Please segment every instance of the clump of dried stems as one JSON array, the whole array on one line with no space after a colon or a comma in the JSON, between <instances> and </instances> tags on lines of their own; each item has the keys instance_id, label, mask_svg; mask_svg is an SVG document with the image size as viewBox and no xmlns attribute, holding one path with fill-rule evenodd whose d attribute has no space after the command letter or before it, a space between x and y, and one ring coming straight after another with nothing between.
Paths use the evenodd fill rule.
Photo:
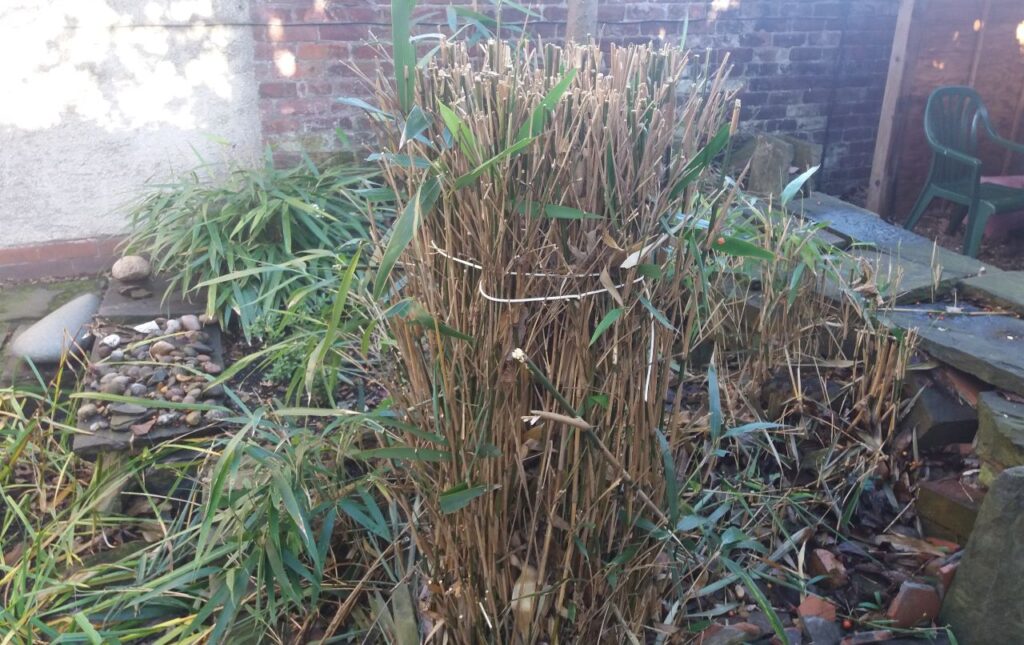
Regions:
<instances>
[{"instance_id":1,"label":"clump of dried stems","mask_svg":"<svg viewBox=\"0 0 1024 645\"><path fill-rule=\"evenodd\" d=\"M827 279L828 256L812 231L738 200L736 192L713 171L710 162L728 138L730 103L724 72L688 79L687 55L669 48L576 46L535 48L492 42L473 50L447 43L415 73L415 105L398 128L386 119L384 173L405 205L382 261L396 260L389 320L397 343L392 392L406 417L382 454L395 458L394 481L408 492L403 501L422 560L421 609L431 628L457 642L501 642L595 638L617 642L667 635L722 599L724 576L757 589L750 565L799 529L832 513L837 523L894 422L898 379L909 343L863 327L858 311L809 296L816 280ZM839 454L819 460L809 481L799 459L808 440L835 451L839 437L864 448L855 468ZM833 407L814 411L802 398L809 373L821 382L842 381ZM789 503L789 489L828 491L820 513ZM772 418L765 418L764 392L780 379L785 386ZM400 112L393 88L380 82L382 110ZM772 554L785 570L787 552Z\"/></svg>"}]
</instances>

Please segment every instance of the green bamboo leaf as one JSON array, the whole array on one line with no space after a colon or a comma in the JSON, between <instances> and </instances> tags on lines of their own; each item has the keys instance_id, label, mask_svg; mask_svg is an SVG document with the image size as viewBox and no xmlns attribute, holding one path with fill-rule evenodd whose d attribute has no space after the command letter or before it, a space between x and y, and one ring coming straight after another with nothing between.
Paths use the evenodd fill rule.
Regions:
<instances>
[{"instance_id":1,"label":"green bamboo leaf","mask_svg":"<svg viewBox=\"0 0 1024 645\"><path fill-rule=\"evenodd\" d=\"M761 590L755 583L748 572L744 570L741 566L730 559L723 557L722 562L730 572L741 579L758 606L767 617L776 635L781 642L788 645L789 640L782 622L772 606Z\"/></svg>"},{"instance_id":2,"label":"green bamboo leaf","mask_svg":"<svg viewBox=\"0 0 1024 645\"><path fill-rule=\"evenodd\" d=\"M589 346L592 346L607 329L611 327L621 316L625 310L624 308L616 308L609 311L602 319L596 327L590 340Z\"/></svg>"},{"instance_id":3,"label":"green bamboo leaf","mask_svg":"<svg viewBox=\"0 0 1024 645\"><path fill-rule=\"evenodd\" d=\"M526 139L528 140L518 142L496 155L487 160L475 168L470 172L458 178L455 183L455 188L462 188L470 184L475 180L484 172L503 159L516 153L531 144L534 139Z\"/></svg>"},{"instance_id":4,"label":"green bamboo leaf","mask_svg":"<svg viewBox=\"0 0 1024 645\"><path fill-rule=\"evenodd\" d=\"M713 362L708 366L708 394L710 414L710 430L712 441L717 443L723 424L723 414L721 404L721 395L717 375L717 369Z\"/></svg>"},{"instance_id":5,"label":"green bamboo leaf","mask_svg":"<svg viewBox=\"0 0 1024 645\"><path fill-rule=\"evenodd\" d=\"M554 108L576 76L577 70L572 68L545 96L532 112L526 121L522 124L517 132L515 140L518 143L531 140L542 132L550 111Z\"/></svg>"},{"instance_id":6,"label":"green bamboo leaf","mask_svg":"<svg viewBox=\"0 0 1024 645\"><path fill-rule=\"evenodd\" d=\"M702 174L709 167L714 159L725 147L729 140L730 123L724 123L708 144L689 160L683 171L683 175L671 192L671 198L678 198L686 188Z\"/></svg>"},{"instance_id":7,"label":"green bamboo leaf","mask_svg":"<svg viewBox=\"0 0 1024 645\"><path fill-rule=\"evenodd\" d=\"M677 520L679 516L679 501L678 484L674 457L667 439L660 428L656 428L655 432L662 458L666 488L665 494L668 502L668 516L670 524L674 524Z\"/></svg>"},{"instance_id":8,"label":"green bamboo leaf","mask_svg":"<svg viewBox=\"0 0 1024 645\"><path fill-rule=\"evenodd\" d=\"M810 168L787 184L780 196L781 205L785 207L802 188L807 181L819 170L820 166L817 165Z\"/></svg>"},{"instance_id":9,"label":"green bamboo leaf","mask_svg":"<svg viewBox=\"0 0 1024 645\"><path fill-rule=\"evenodd\" d=\"M379 298L383 292L391 272L399 257L409 245L418 229L423 217L429 214L440 193L440 183L437 178L432 176L421 184L414 197L406 206L402 213L393 226L391 236L383 255L375 277L373 295Z\"/></svg>"},{"instance_id":10,"label":"green bamboo leaf","mask_svg":"<svg viewBox=\"0 0 1024 645\"><path fill-rule=\"evenodd\" d=\"M318 552L310 525L304 509L300 507L291 486L284 478L280 472L273 472L272 477L275 487L280 495L286 510L299 530L303 542L310 557L314 562L318 561Z\"/></svg>"},{"instance_id":11,"label":"green bamboo leaf","mask_svg":"<svg viewBox=\"0 0 1024 645\"><path fill-rule=\"evenodd\" d=\"M350 97L342 97L336 99L336 102L358 108L365 111L387 120L395 120L395 116L389 113L385 112L362 99Z\"/></svg>"},{"instance_id":12,"label":"green bamboo leaf","mask_svg":"<svg viewBox=\"0 0 1024 645\"><path fill-rule=\"evenodd\" d=\"M415 78L416 56L415 49L411 39L411 30L412 14L416 3L415 0L392 0L391 4L392 24L392 48L396 85L400 108L403 114L408 114L413 106L415 90Z\"/></svg>"},{"instance_id":13,"label":"green bamboo leaf","mask_svg":"<svg viewBox=\"0 0 1024 645\"><path fill-rule=\"evenodd\" d=\"M675 331L675 329L664 313L657 309L645 296L640 296L639 300L657 322L670 331Z\"/></svg>"},{"instance_id":14,"label":"green bamboo leaf","mask_svg":"<svg viewBox=\"0 0 1024 645\"><path fill-rule=\"evenodd\" d=\"M552 219L569 220L598 219L603 219L600 215L583 211L573 208L559 205L549 204L544 207L544 215Z\"/></svg>"},{"instance_id":15,"label":"green bamboo leaf","mask_svg":"<svg viewBox=\"0 0 1024 645\"><path fill-rule=\"evenodd\" d=\"M351 457L366 461L377 459L392 459L427 462L436 462L449 460L450 456L448 452L439 450L420 448L414 448L406 446L395 446L357 451L353 453Z\"/></svg>"},{"instance_id":16,"label":"green bamboo leaf","mask_svg":"<svg viewBox=\"0 0 1024 645\"><path fill-rule=\"evenodd\" d=\"M768 422L752 422L729 429L723 436L723 438L730 438L739 437L758 430L773 429L787 427L783 424Z\"/></svg>"},{"instance_id":17,"label":"green bamboo leaf","mask_svg":"<svg viewBox=\"0 0 1024 645\"><path fill-rule=\"evenodd\" d=\"M430 168L431 164L428 160L422 157L405 154L383 153L374 153L366 157L367 161L377 162L383 160L396 166L404 168L408 168L423 169Z\"/></svg>"},{"instance_id":18,"label":"green bamboo leaf","mask_svg":"<svg viewBox=\"0 0 1024 645\"><path fill-rule=\"evenodd\" d=\"M76 612L73 617L74 621L85 634L89 641L93 645L103 645L103 640L101 636L92 625L86 616L80 612Z\"/></svg>"},{"instance_id":19,"label":"green bamboo leaf","mask_svg":"<svg viewBox=\"0 0 1024 645\"><path fill-rule=\"evenodd\" d=\"M407 142L416 139L426 142L426 140L420 135L431 126L431 118L417 105L411 109L405 123L399 145L399 149L403 148Z\"/></svg>"},{"instance_id":20,"label":"green bamboo leaf","mask_svg":"<svg viewBox=\"0 0 1024 645\"><path fill-rule=\"evenodd\" d=\"M739 257L745 257L769 261L776 259L775 254L768 250L745 240L730 236L721 236L714 244L715 249L728 255Z\"/></svg>"},{"instance_id":21,"label":"green bamboo leaf","mask_svg":"<svg viewBox=\"0 0 1024 645\"><path fill-rule=\"evenodd\" d=\"M490 488L482 485L470 487L466 484L460 484L442 493L440 497L440 505L442 513L447 514L453 513L465 507L473 500L489 492Z\"/></svg>"},{"instance_id":22,"label":"green bamboo leaf","mask_svg":"<svg viewBox=\"0 0 1024 645\"><path fill-rule=\"evenodd\" d=\"M468 126L458 115L455 111L442 103L438 104L442 119L456 144L457 144L467 158L473 163L479 163L480 154L477 142L471 130Z\"/></svg>"}]
</instances>

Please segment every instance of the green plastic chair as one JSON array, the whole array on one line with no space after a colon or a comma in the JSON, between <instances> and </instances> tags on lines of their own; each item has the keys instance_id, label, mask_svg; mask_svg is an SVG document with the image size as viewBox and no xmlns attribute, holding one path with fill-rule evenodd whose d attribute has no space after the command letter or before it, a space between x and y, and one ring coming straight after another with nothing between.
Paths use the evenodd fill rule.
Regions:
<instances>
[{"instance_id":1,"label":"green plastic chair","mask_svg":"<svg viewBox=\"0 0 1024 645\"><path fill-rule=\"evenodd\" d=\"M1000 137L993 129L988 112L979 94L970 87L951 86L934 89L928 100L925 111L924 126L927 139L933 151L932 163L926 184L905 224L905 228L912 230L932 201L938 197L962 206L953 214L948 231L953 234L966 215L967 227L962 253L971 257L976 257L987 220L994 214L1024 210L1024 190L981 182L982 162L977 157L979 124L993 142L1014 152L1024 154L1024 146Z\"/></svg>"}]
</instances>

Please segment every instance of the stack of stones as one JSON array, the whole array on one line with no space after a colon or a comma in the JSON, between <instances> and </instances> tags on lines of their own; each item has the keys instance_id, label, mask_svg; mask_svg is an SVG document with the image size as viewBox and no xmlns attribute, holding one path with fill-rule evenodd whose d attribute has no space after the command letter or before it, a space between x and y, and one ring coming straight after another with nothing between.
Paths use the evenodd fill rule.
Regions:
<instances>
[{"instance_id":1,"label":"stack of stones","mask_svg":"<svg viewBox=\"0 0 1024 645\"><path fill-rule=\"evenodd\" d=\"M97 343L89 370L88 391L175 403L221 405L225 390L219 385L208 385L211 379L222 372L223 367L217 360L202 318L194 315L185 315L178 318L159 318L131 328L108 328ZM145 435L155 426L196 426L213 424L224 415L220 410L193 411L160 410L160 405L144 406L131 403L105 404L100 401L83 403L78 412L79 426L94 432L108 430Z\"/></svg>"}]
</instances>

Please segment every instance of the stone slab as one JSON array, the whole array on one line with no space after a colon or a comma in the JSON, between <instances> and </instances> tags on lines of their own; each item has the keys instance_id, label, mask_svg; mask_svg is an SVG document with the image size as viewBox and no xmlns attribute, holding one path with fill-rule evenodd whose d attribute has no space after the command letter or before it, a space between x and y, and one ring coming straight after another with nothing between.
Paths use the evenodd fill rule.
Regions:
<instances>
[{"instance_id":1,"label":"stone slab","mask_svg":"<svg viewBox=\"0 0 1024 645\"><path fill-rule=\"evenodd\" d=\"M86 293L100 293L104 281L91 278L51 282L39 282L7 285L0 287L0 322L18 322L38 320L76 297Z\"/></svg>"},{"instance_id":2,"label":"stone slab","mask_svg":"<svg viewBox=\"0 0 1024 645\"><path fill-rule=\"evenodd\" d=\"M1024 315L1024 272L1010 271L994 271L959 281L959 287L963 297L998 306Z\"/></svg>"},{"instance_id":3,"label":"stone slab","mask_svg":"<svg viewBox=\"0 0 1024 645\"><path fill-rule=\"evenodd\" d=\"M949 623L961 645L978 645L1002 643L1019 643L1024 632L1024 596L1021 592L1021 582L1024 578L1024 466L1005 470L997 477L985 498L952 585L945 597L939 623Z\"/></svg>"},{"instance_id":4,"label":"stone slab","mask_svg":"<svg viewBox=\"0 0 1024 645\"><path fill-rule=\"evenodd\" d=\"M896 311L881 312L878 316L883 325L904 329L917 328L921 348L934 357L997 387L1019 394L1024 395L1024 320L1008 315L943 315L932 313L938 308L933 305L909 305Z\"/></svg>"},{"instance_id":5,"label":"stone slab","mask_svg":"<svg viewBox=\"0 0 1024 645\"><path fill-rule=\"evenodd\" d=\"M185 300L178 289L168 292L168 280L161 277L152 277L144 281L135 283L125 283L112 279L100 305L98 316L104 319L117 322L141 322L160 317L177 317L188 314L202 314L205 308L205 295L201 294ZM143 288L151 292L150 296L137 299L121 293L122 289L129 287Z\"/></svg>"},{"instance_id":6,"label":"stone slab","mask_svg":"<svg viewBox=\"0 0 1024 645\"><path fill-rule=\"evenodd\" d=\"M830 230L846 238L852 242L870 246L897 257L930 266L934 260L946 270L959 275L970 276L980 273L983 267L987 271L999 271L994 267L936 245L933 241L883 220L876 214L825 194L815 192L809 197L792 201L788 208L790 212L814 221L825 223Z\"/></svg>"},{"instance_id":7,"label":"stone slab","mask_svg":"<svg viewBox=\"0 0 1024 645\"><path fill-rule=\"evenodd\" d=\"M931 266L894 256L880 251L864 249L850 249L846 255L840 257L838 270L844 279L854 284L865 270L873 271L875 283L885 301L894 301L899 304L932 300L949 292L964 275L944 268L935 276ZM821 288L822 294L834 300L840 298L842 292L834 281L826 280Z\"/></svg>"},{"instance_id":8,"label":"stone slab","mask_svg":"<svg viewBox=\"0 0 1024 645\"><path fill-rule=\"evenodd\" d=\"M198 427L190 427L180 424L167 426L155 426L146 434L137 436L129 431L115 431L109 429L94 431L79 426L73 440L73 450L81 456L92 457L100 453L107 452L134 451L146 447L174 440L179 440L216 433L222 429L216 424L205 424ZM209 325L203 328L209 337L206 343L213 351L210 358L220 365L224 365L223 345L219 326ZM158 401L150 401L153 411L168 410L160 407ZM98 343L93 352L92 361L97 363L101 360L96 353L99 347Z\"/></svg>"},{"instance_id":9,"label":"stone slab","mask_svg":"<svg viewBox=\"0 0 1024 645\"><path fill-rule=\"evenodd\" d=\"M927 536L954 541L961 545L966 544L974 525L984 493L981 489L966 486L957 479L947 479L935 481L920 482L916 510Z\"/></svg>"},{"instance_id":10,"label":"stone slab","mask_svg":"<svg viewBox=\"0 0 1024 645\"><path fill-rule=\"evenodd\" d=\"M980 393L978 407L979 424L977 450L981 463L980 482L990 486L996 475L1007 468L1024 465L1024 404L1010 401L994 390Z\"/></svg>"},{"instance_id":11,"label":"stone slab","mask_svg":"<svg viewBox=\"0 0 1024 645\"><path fill-rule=\"evenodd\" d=\"M910 373L905 383L905 396L917 398L901 425L904 430L917 432L918 446L923 450L930 450L956 443L970 443L974 438L978 424L978 415L976 411L953 396L943 388L936 385L928 378Z\"/></svg>"}]
</instances>

